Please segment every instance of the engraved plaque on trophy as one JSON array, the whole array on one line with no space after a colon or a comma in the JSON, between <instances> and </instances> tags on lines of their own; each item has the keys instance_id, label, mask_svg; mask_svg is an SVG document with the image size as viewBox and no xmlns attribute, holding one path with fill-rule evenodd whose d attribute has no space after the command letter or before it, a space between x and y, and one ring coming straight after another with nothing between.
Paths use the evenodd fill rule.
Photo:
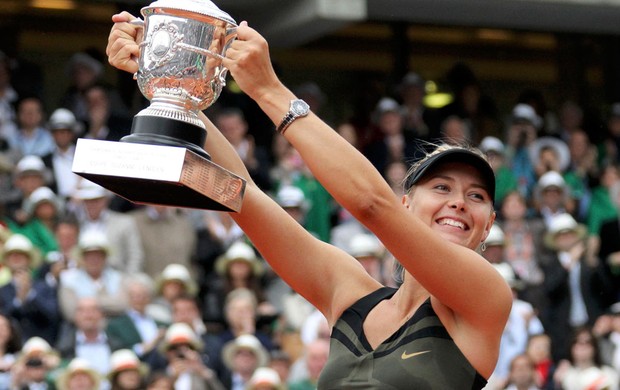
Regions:
<instances>
[{"instance_id":1,"label":"engraved plaque on trophy","mask_svg":"<svg viewBox=\"0 0 620 390\"><path fill-rule=\"evenodd\" d=\"M205 126L198 116L199 111L206 109L217 99L224 85L227 70L222 64L222 56L236 36L236 22L209 0L157 0L141 10L144 20L133 21L144 26L144 40L140 44L139 69L135 76L140 90L151 104L134 116L131 133L118 142L78 139L73 166L74 172L133 202L239 212L246 183L243 179L213 162L203 147L207 134Z\"/></svg>"}]
</instances>

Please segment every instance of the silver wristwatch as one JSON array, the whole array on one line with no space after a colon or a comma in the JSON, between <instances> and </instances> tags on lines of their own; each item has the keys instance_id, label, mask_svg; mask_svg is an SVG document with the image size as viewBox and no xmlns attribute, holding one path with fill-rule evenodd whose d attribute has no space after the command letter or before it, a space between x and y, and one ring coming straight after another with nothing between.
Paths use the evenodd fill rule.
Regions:
<instances>
[{"instance_id":1,"label":"silver wristwatch","mask_svg":"<svg viewBox=\"0 0 620 390\"><path fill-rule=\"evenodd\" d=\"M283 134L286 129L297 119L308 115L310 111L309 105L304 101L300 99L291 100L289 110L279 125L276 130L280 133Z\"/></svg>"}]
</instances>

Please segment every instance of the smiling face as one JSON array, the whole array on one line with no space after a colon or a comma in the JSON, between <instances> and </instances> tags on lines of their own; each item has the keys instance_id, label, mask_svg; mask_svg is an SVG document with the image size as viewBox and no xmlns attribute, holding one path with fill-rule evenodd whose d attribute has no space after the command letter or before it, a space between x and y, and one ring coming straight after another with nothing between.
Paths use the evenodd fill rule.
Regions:
<instances>
[{"instance_id":1,"label":"smiling face","mask_svg":"<svg viewBox=\"0 0 620 390\"><path fill-rule=\"evenodd\" d=\"M408 208L425 223L447 240L472 249L476 249L486 237L495 218L491 199L486 189L482 176L478 170L471 165L455 162L448 162L440 165L428 173L417 184L405 201Z\"/></svg>"}]
</instances>

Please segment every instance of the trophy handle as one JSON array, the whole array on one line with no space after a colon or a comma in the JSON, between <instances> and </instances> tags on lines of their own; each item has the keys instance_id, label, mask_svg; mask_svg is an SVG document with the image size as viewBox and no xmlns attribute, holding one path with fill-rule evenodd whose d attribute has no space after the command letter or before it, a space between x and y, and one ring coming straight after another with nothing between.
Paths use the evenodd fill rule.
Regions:
<instances>
[{"instance_id":1,"label":"trophy handle","mask_svg":"<svg viewBox=\"0 0 620 390\"><path fill-rule=\"evenodd\" d=\"M139 18L132 19L129 23L133 25L141 28L144 29L145 25L145 21ZM132 54L131 59L137 62L139 61L139 58ZM133 73L133 80L137 80L138 72ZM139 47L142 47L141 43Z\"/></svg>"}]
</instances>

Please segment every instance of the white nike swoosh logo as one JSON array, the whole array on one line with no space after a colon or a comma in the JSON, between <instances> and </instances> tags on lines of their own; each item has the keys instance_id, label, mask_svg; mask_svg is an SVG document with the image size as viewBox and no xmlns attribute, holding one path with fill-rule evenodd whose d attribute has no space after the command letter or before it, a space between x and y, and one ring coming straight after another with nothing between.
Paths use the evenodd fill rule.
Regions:
<instances>
[{"instance_id":1,"label":"white nike swoosh logo","mask_svg":"<svg viewBox=\"0 0 620 390\"><path fill-rule=\"evenodd\" d=\"M415 352L410 354L407 354L406 351L403 352L401 356L402 361L403 360L407 359L420 355L431 352L430 350L426 350L426 351Z\"/></svg>"}]
</instances>

